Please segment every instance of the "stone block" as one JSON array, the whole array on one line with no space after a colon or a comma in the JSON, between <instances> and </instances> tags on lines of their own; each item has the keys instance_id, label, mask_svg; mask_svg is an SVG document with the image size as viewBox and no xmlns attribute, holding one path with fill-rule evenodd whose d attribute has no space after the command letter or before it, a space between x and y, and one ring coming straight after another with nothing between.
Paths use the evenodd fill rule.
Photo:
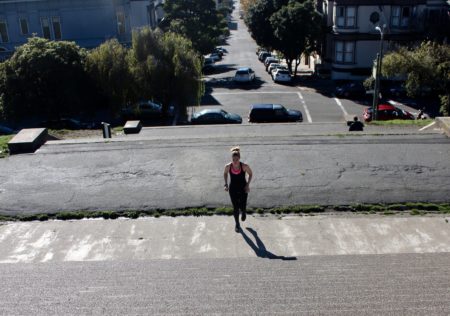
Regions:
<instances>
[{"instance_id":1,"label":"stone block","mask_svg":"<svg viewBox=\"0 0 450 316\"><path fill-rule=\"evenodd\" d=\"M43 145L47 141L48 132L46 128L32 128L30 129L23 129L15 136L9 141L8 146L11 155L15 154L26 153L33 153Z\"/></svg>"},{"instance_id":2,"label":"stone block","mask_svg":"<svg viewBox=\"0 0 450 316\"><path fill-rule=\"evenodd\" d=\"M134 120L136 121L127 121L123 129L125 134L137 134L141 132L142 126L141 122L138 120Z\"/></svg>"}]
</instances>

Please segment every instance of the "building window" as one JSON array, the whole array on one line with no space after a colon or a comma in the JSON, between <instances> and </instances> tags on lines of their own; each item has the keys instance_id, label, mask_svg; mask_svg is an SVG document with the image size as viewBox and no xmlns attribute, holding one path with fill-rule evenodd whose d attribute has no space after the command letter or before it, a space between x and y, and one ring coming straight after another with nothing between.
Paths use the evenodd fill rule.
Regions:
<instances>
[{"instance_id":1,"label":"building window","mask_svg":"<svg viewBox=\"0 0 450 316\"><path fill-rule=\"evenodd\" d=\"M60 18L58 17L52 17L52 24L54 35L54 39L57 40L61 40L62 38L61 27Z\"/></svg>"},{"instance_id":2,"label":"building window","mask_svg":"<svg viewBox=\"0 0 450 316\"><path fill-rule=\"evenodd\" d=\"M49 19L47 18L41 18L41 25L42 29L43 37L47 39L51 39L51 35Z\"/></svg>"},{"instance_id":3,"label":"building window","mask_svg":"<svg viewBox=\"0 0 450 316\"><path fill-rule=\"evenodd\" d=\"M22 35L27 35L29 33L28 22L26 18L20 18L19 21L20 27L20 31Z\"/></svg>"},{"instance_id":4,"label":"building window","mask_svg":"<svg viewBox=\"0 0 450 316\"><path fill-rule=\"evenodd\" d=\"M411 13L411 9L410 7L406 7L394 6L393 8L392 6L391 22L391 26L394 27L401 28L408 27Z\"/></svg>"},{"instance_id":5,"label":"building window","mask_svg":"<svg viewBox=\"0 0 450 316\"><path fill-rule=\"evenodd\" d=\"M117 14L117 18L118 34L120 35L125 34L126 29L125 28L125 14L122 12L118 12Z\"/></svg>"},{"instance_id":6,"label":"building window","mask_svg":"<svg viewBox=\"0 0 450 316\"><path fill-rule=\"evenodd\" d=\"M356 26L356 7L352 6L338 6L336 9L336 24L338 27L355 28Z\"/></svg>"},{"instance_id":7,"label":"building window","mask_svg":"<svg viewBox=\"0 0 450 316\"><path fill-rule=\"evenodd\" d=\"M4 43L9 42L9 39L7 27L7 23L4 21L0 21L0 41Z\"/></svg>"},{"instance_id":8,"label":"building window","mask_svg":"<svg viewBox=\"0 0 450 316\"><path fill-rule=\"evenodd\" d=\"M353 63L355 62L354 57L355 43L351 41L337 41L335 44L335 59L336 63Z\"/></svg>"}]
</instances>

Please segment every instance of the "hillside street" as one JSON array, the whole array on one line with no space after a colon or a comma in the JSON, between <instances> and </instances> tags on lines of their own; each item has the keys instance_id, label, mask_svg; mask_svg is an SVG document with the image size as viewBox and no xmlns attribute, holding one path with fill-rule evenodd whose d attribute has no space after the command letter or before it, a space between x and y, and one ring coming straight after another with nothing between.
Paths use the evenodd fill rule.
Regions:
<instances>
[{"instance_id":1,"label":"hillside street","mask_svg":"<svg viewBox=\"0 0 450 316\"><path fill-rule=\"evenodd\" d=\"M202 127L199 133L211 137L176 139L169 137L146 140L144 136L118 139L112 142L49 142L34 154L13 156L0 161L0 213L9 214L46 212L55 212L65 210L109 210L171 208L181 208L193 206L229 206L229 196L223 190L223 167L229 160L229 148L239 144L242 149L242 160L250 164L254 172L248 207L265 207L296 204L340 204L417 201L448 201L448 188L450 184L450 140L441 134L425 134L373 136L325 136L295 135L295 125L288 125L276 136L250 137L228 136L233 131L232 127L224 127L228 135L214 135L214 127ZM144 134L164 132L170 134L170 129L147 129Z\"/></svg>"},{"instance_id":2,"label":"hillside street","mask_svg":"<svg viewBox=\"0 0 450 316\"><path fill-rule=\"evenodd\" d=\"M236 233L233 216L168 216L164 213L136 218L61 220L26 221L0 220L0 315L358 315L450 315L450 215L443 212L347 212L328 209L321 213L281 215L258 211L249 214ZM98 136L75 139L49 141L33 154L13 155L0 160L0 215L25 215L66 211L163 210L192 207L231 207L230 196L224 191L223 166L230 161L230 147L241 146L241 160L250 165L254 174L248 201L249 208L301 205L347 205L361 203L450 202L450 141L437 126L366 126L364 132L349 132L345 120L352 115L361 115L367 101L334 98L331 81L317 80L305 76L291 86L274 84L255 55L256 46L238 15L240 3L235 3L228 52L212 74L205 77L207 94L199 105L188 109L190 114L205 108L220 108L243 116L243 125L146 127L136 135L116 135L106 140ZM250 103L280 103L303 112L304 122L284 124L255 124L246 122ZM238 87L231 80L236 69L244 66L253 67L258 78L253 84ZM401 104L402 109L416 111Z\"/></svg>"}]
</instances>

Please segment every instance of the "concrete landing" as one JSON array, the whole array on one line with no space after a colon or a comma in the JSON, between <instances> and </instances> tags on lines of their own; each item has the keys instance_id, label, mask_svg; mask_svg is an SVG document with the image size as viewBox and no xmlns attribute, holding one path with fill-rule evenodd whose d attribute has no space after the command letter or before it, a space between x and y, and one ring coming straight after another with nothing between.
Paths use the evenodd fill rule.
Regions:
<instances>
[{"instance_id":1,"label":"concrete landing","mask_svg":"<svg viewBox=\"0 0 450 316\"><path fill-rule=\"evenodd\" d=\"M434 120L436 120L437 124L444 132L449 138L450 136L450 117L438 117Z\"/></svg>"},{"instance_id":2,"label":"concrete landing","mask_svg":"<svg viewBox=\"0 0 450 316\"><path fill-rule=\"evenodd\" d=\"M428 253L450 252L450 217L439 216L425 217L387 217L376 215L357 216L351 215L289 216L280 219L274 216L256 216L249 216L246 222L242 223L242 233L234 233L234 219L230 216L196 217L172 217L108 220L56 221L44 222L8 223L0 226L0 263L36 262L128 260L209 258L250 258L258 257L290 260L297 256L368 254Z\"/></svg>"}]
</instances>

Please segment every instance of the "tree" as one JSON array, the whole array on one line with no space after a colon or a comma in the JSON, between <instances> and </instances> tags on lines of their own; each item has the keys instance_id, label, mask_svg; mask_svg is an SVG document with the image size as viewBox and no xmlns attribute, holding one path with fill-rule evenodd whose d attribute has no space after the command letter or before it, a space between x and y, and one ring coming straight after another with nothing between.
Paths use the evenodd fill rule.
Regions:
<instances>
[{"instance_id":1,"label":"tree","mask_svg":"<svg viewBox=\"0 0 450 316\"><path fill-rule=\"evenodd\" d=\"M199 104L198 103L203 92L203 84L201 81L201 61L200 57L192 47L192 43L188 40L180 35L171 32L165 33L158 31L153 31L147 27L139 30L134 31L132 47L130 53L130 70L137 88L140 93L138 98L154 99L163 104L163 108L166 112L168 105L175 105L178 111L184 114L187 105Z\"/></svg>"},{"instance_id":2,"label":"tree","mask_svg":"<svg viewBox=\"0 0 450 316\"><path fill-rule=\"evenodd\" d=\"M250 8L252 6L256 3L256 0L241 0L240 5L240 7L243 12L244 16L246 16L247 15Z\"/></svg>"},{"instance_id":3,"label":"tree","mask_svg":"<svg viewBox=\"0 0 450 316\"><path fill-rule=\"evenodd\" d=\"M220 42L220 37L228 35L227 23L223 14L217 11L215 1L213 0L165 0L164 7L165 17L169 22L169 31L182 35L189 39L192 43L193 48L202 54L210 53Z\"/></svg>"},{"instance_id":4,"label":"tree","mask_svg":"<svg viewBox=\"0 0 450 316\"><path fill-rule=\"evenodd\" d=\"M277 42L278 41L274 34L274 31L271 23L269 22L271 17L279 8L273 0L256 0L249 8L247 13L244 18L244 20L250 32L252 37L258 45L272 50L279 46Z\"/></svg>"},{"instance_id":5,"label":"tree","mask_svg":"<svg viewBox=\"0 0 450 316\"><path fill-rule=\"evenodd\" d=\"M113 39L104 43L87 54L85 67L86 71L95 83L97 87L107 99L110 107L116 114L120 108L127 103L135 100L135 94L133 90L134 86L129 68L128 59L128 50L119 43L117 39Z\"/></svg>"},{"instance_id":6,"label":"tree","mask_svg":"<svg viewBox=\"0 0 450 316\"><path fill-rule=\"evenodd\" d=\"M441 113L445 115L450 115L450 46L446 44L439 44L432 42L423 42L420 46L414 49L401 48L397 51L386 54L383 59L382 66L382 74L389 77L396 76L400 76L406 78L405 84L408 95L413 96L420 94L424 87L430 88L432 93L439 96L441 103Z\"/></svg>"},{"instance_id":7,"label":"tree","mask_svg":"<svg viewBox=\"0 0 450 316\"><path fill-rule=\"evenodd\" d=\"M315 8L315 2L312 0L257 0L251 4L245 17L245 21L251 33L257 44L271 50L276 50L282 53L288 64L290 70L292 70L292 64L295 59L296 62L294 75L296 75L299 59L302 53L309 53L315 50L316 43L320 38L322 34L322 20L320 15Z\"/></svg>"},{"instance_id":8,"label":"tree","mask_svg":"<svg viewBox=\"0 0 450 316\"><path fill-rule=\"evenodd\" d=\"M292 64L295 59L294 77L297 73L297 70L301 54L314 51L315 45L321 35L322 20L320 15L315 9L314 1L308 0L303 2L291 1L276 12L270 18L270 23L273 29L274 36L277 39L275 48L282 53L286 60L289 69L292 69Z\"/></svg>"},{"instance_id":9,"label":"tree","mask_svg":"<svg viewBox=\"0 0 450 316\"><path fill-rule=\"evenodd\" d=\"M0 121L5 118L4 101L5 88L6 78L6 65L4 62L0 62Z\"/></svg>"},{"instance_id":10,"label":"tree","mask_svg":"<svg viewBox=\"0 0 450 316\"><path fill-rule=\"evenodd\" d=\"M94 102L92 89L83 68L86 55L86 52L74 43L62 41L57 42L49 41L42 38L34 37L29 39L27 43L19 47L10 59L3 63L3 81L0 85L0 95L3 95L3 112L6 119L11 120L35 117L48 118L56 118L66 115L75 115L90 109Z\"/></svg>"}]
</instances>

